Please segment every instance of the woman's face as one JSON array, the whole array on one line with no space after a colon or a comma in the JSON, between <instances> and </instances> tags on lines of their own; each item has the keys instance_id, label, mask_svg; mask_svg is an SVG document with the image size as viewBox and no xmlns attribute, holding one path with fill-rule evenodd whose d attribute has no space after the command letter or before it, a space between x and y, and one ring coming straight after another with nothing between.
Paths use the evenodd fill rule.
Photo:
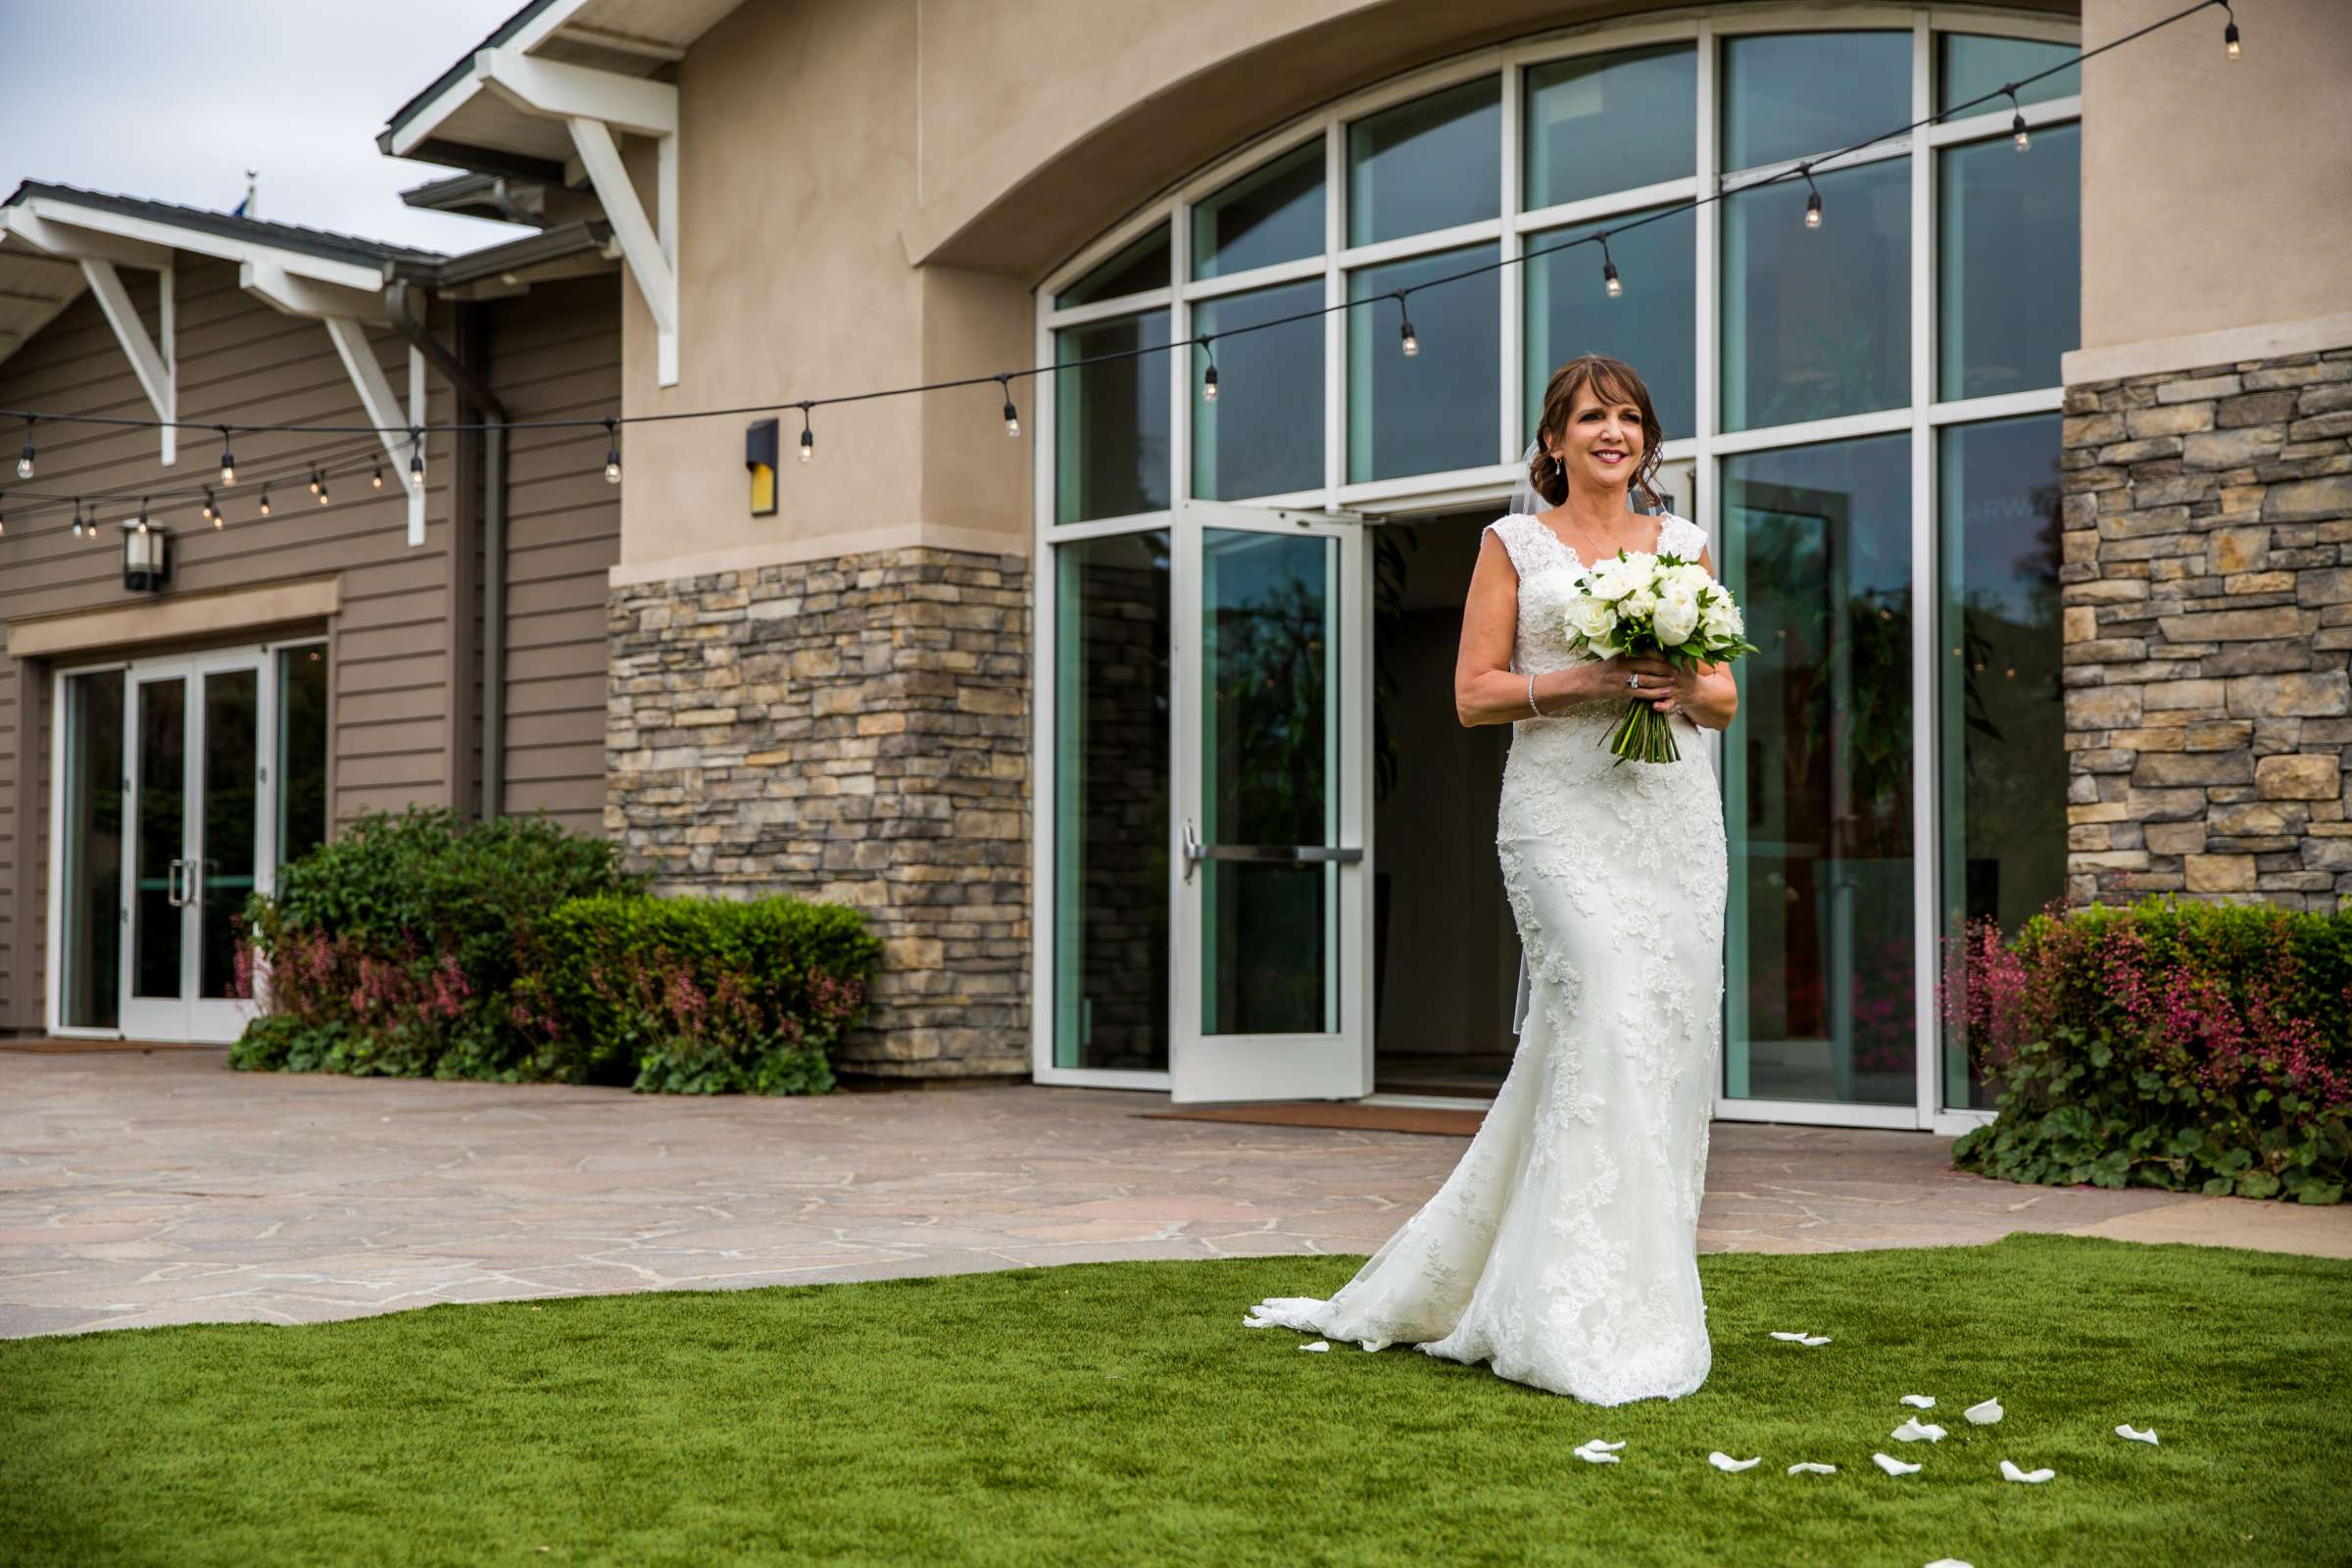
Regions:
<instances>
[{"instance_id":1,"label":"woman's face","mask_svg":"<svg viewBox=\"0 0 2352 1568\"><path fill-rule=\"evenodd\" d=\"M1591 382L1579 390L1564 427L1551 437L1553 454L1560 460L1574 488L1626 490L1643 456L1644 433L1640 406L1630 402L1611 403L1600 396Z\"/></svg>"}]
</instances>

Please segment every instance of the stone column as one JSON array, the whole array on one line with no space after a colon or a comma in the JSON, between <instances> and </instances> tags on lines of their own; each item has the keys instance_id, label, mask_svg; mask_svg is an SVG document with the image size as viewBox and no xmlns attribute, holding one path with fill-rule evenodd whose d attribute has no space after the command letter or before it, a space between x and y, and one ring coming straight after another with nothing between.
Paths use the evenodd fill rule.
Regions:
<instances>
[{"instance_id":1,"label":"stone column","mask_svg":"<svg viewBox=\"0 0 2352 1568\"><path fill-rule=\"evenodd\" d=\"M2344 761L2352 721L2352 347L2068 386L2064 421L2064 683L2070 772L2070 901L2123 903L2159 890L2211 902L2262 902L2327 910L2352 901L2352 823L2346 820Z\"/></svg>"},{"instance_id":2,"label":"stone column","mask_svg":"<svg viewBox=\"0 0 2352 1568\"><path fill-rule=\"evenodd\" d=\"M1020 556L906 548L615 588L611 596L606 823L632 869L652 872L659 890L746 898L778 891L863 908L886 948L870 1021L846 1047L838 1065L855 1072L922 1079L1029 1073L1028 562Z\"/></svg>"}]
</instances>

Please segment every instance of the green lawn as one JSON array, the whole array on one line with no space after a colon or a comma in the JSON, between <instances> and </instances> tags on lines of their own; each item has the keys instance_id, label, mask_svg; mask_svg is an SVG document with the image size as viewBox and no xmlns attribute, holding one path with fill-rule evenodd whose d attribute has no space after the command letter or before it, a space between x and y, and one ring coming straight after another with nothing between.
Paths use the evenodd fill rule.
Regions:
<instances>
[{"instance_id":1,"label":"green lawn","mask_svg":"<svg viewBox=\"0 0 2352 1568\"><path fill-rule=\"evenodd\" d=\"M1516 1563L1921 1565L1947 1555L1982 1567L2345 1562L2352 1541L2352 1263L2232 1250L2020 1235L1991 1247L1701 1259L1716 1353L1708 1386L1684 1400L1596 1409L1409 1351L1300 1353L1299 1335L1242 1327L1246 1305L1265 1294L1327 1294L1356 1266L1349 1258L1093 1265L902 1282L450 1306L304 1328L197 1326L0 1342L0 1563L67 1564L925 1562L1273 1564ZM1892 1444L1906 1392L1936 1395L1942 1444ZM1588 1465L1569 1451L1590 1438L1626 1441L1620 1465ZM1998 1427L1971 1427L1960 1409L1997 1395L2009 1413ZM2040 1487L2001 1481L2000 1458L2058 1471ZM1882 1475L1874 1449L1926 1464L1915 1476ZM1766 1462L1730 1475L1705 1462L1711 1448ZM1817 1349L1770 1340L1775 1328L1833 1335ZM2159 1432L2159 1448L2115 1437L2125 1421ZM1838 1475L1786 1475L1800 1458L1838 1464Z\"/></svg>"}]
</instances>

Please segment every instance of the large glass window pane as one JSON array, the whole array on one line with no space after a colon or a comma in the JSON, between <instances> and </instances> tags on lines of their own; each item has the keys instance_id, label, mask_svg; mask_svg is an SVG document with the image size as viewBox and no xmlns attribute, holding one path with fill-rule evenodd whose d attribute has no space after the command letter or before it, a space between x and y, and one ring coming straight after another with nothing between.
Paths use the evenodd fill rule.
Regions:
<instances>
[{"instance_id":1,"label":"large glass window pane","mask_svg":"<svg viewBox=\"0 0 2352 1568\"><path fill-rule=\"evenodd\" d=\"M1170 749L1170 534L1163 529L1054 546L1054 1012L1052 1049L1061 1067L1164 1070L1169 1066L1168 877Z\"/></svg>"},{"instance_id":2,"label":"large glass window pane","mask_svg":"<svg viewBox=\"0 0 2352 1568\"><path fill-rule=\"evenodd\" d=\"M119 669L65 679L60 716L65 750L62 814L60 1022L67 1027L115 1028L120 1020L122 858L123 855L124 676Z\"/></svg>"},{"instance_id":3,"label":"large glass window pane","mask_svg":"<svg viewBox=\"0 0 2352 1568\"><path fill-rule=\"evenodd\" d=\"M2033 132L2030 147L2021 153L2009 137L1945 149L1938 153L1938 397L1949 400L2061 385L2060 359L2080 337L2080 129L2069 123Z\"/></svg>"},{"instance_id":4,"label":"large glass window pane","mask_svg":"<svg viewBox=\"0 0 2352 1568\"><path fill-rule=\"evenodd\" d=\"M200 811L203 853L189 879L198 901L198 996L215 1000L252 994L237 972L236 956L246 903L256 886L257 856L259 671L242 669L207 673L202 682L203 740Z\"/></svg>"},{"instance_id":5,"label":"large glass window pane","mask_svg":"<svg viewBox=\"0 0 2352 1568\"><path fill-rule=\"evenodd\" d=\"M1130 352L1169 343L1169 313L1158 311L1056 331L1055 436L1056 453L1055 516L1065 522L1159 511L1169 507L1169 372L1165 354ZM1088 366L1072 363L1121 353L1129 356Z\"/></svg>"},{"instance_id":6,"label":"large glass window pane","mask_svg":"<svg viewBox=\"0 0 2352 1568\"><path fill-rule=\"evenodd\" d=\"M1212 344L1219 375L1218 397L1210 401L1201 376L1193 379L1193 494L1203 499L1235 500L1320 487L1324 481L1324 320L1312 316L1281 325L1219 339ZM1217 334L1323 308L1323 280L1315 280L1199 302L1194 309L1194 334ZM1191 350L1198 364L1206 366L1200 350Z\"/></svg>"},{"instance_id":7,"label":"large glass window pane","mask_svg":"<svg viewBox=\"0 0 2352 1568\"><path fill-rule=\"evenodd\" d=\"M323 644L283 649L279 655L277 859L282 864L301 858L324 843L327 835L327 751L328 651Z\"/></svg>"},{"instance_id":8,"label":"large glass window pane","mask_svg":"<svg viewBox=\"0 0 2352 1568\"><path fill-rule=\"evenodd\" d=\"M1348 311L1348 475L1351 482L1481 466L1499 461L1498 412L1495 399L1500 348L1495 328L1499 297L1496 273L1491 270L1413 293L1406 302L1419 349L1413 357L1401 353L1400 318L1394 300ZM1365 300L1495 262L1496 248L1487 244L1350 272L1349 300Z\"/></svg>"},{"instance_id":9,"label":"large glass window pane","mask_svg":"<svg viewBox=\"0 0 2352 1568\"><path fill-rule=\"evenodd\" d=\"M1736 1098L1910 1104L1916 1098L1913 803L1909 438L1907 434L1730 457L1724 461L1724 574L1761 650L1739 665L1741 701L1724 747L1726 817L1732 861L1728 940L1726 1095Z\"/></svg>"},{"instance_id":10,"label":"large glass window pane","mask_svg":"<svg viewBox=\"0 0 2352 1568\"><path fill-rule=\"evenodd\" d=\"M1524 209L1532 210L1693 175L1695 169L1695 49L1686 43L1555 62L1527 70L1524 114Z\"/></svg>"},{"instance_id":11,"label":"large glass window pane","mask_svg":"<svg viewBox=\"0 0 2352 1568\"><path fill-rule=\"evenodd\" d=\"M1324 139L1318 137L1217 190L1193 208L1193 277L1200 280L1320 254L1325 248Z\"/></svg>"},{"instance_id":12,"label":"large glass window pane","mask_svg":"<svg viewBox=\"0 0 2352 1568\"><path fill-rule=\"evenodd\" d=\"M1891 159L1815 176L1824 200L1821 227L1805 227L1806 186L1796 179L1734 195L1723 203L1723 428L1732 431L1900 407L1909 402L1909 159Z\"/></svg>"},{"instance_id":13,"label":"large glass window pane","mask_svg":"<svg viewBox=\"0 0 2352 1568\"><path fill-rule=\"evenodd\" d=\"M186 682L181 677L141 683L135 686L138 734L137 777L134 784L136 852L136 881L132 906L132 996L144 999L181 998L182 917L180 904L185 827Z\"/></svg>"},{"instance_id":14,"label":"large glass window pane","mask_svg":"<svg viewBox=\"0 0 2352 1568\"><path fill-rule=\"evenodd\" d=\"M1525 262L1527 430L1534 432L1550 374L1561 365L1583 353L1595 352L1623 360L1641 373L1669 439L1695 434L1695 251L1690 220L1675 216L1611 237L1608 251L1619 271L1623 294L1614 300L1605 293L1600 247L1589 243ZM1574 241L1642 215L1631 215L1529 235L1528 251Z\"/></svg>"},{"instance_id":15,"label":"large glass window pane","mask_svg":"<svg viewBox=\"0 0 2352 1568\"><path fill-rule=\"evenodd\" d=\"M2023 921L2065 893L2068 830L2065 811L2069 780L2063 724L2061 597L2060 418L2054 415L1942 428L1938 439L1940 547L1937 702L1943 935L1957 935L1968 920L1994 919L2012 936ZM1963 1028L1947 1024L1943 1061L1944 1103L1989 1108L1993 1100Z\"/></svg>"},{"instance_id":16,"label":"large glass window pane","mask_svg":"<svg viewBox=\"0 0 2352 1568\"><path fill-rule=\"evenodd\" d=\"M1724 42L1722 58L1722 169L1729 172L1839 151L1907 124L1912 120L1911 72L1912 37L1909 31L1805 32L1732 37Z\"/></svg>"},{"instance_id":17,"label":"large glass window pane","mask_svg":"<svg viewBox=\"0 0 2352 1568\"><path fill-rule=\"evenodd\" d=\"M1340 732L1332 697L1338 645L1337 542L1327 538L1209 528L1202 545L1202 841L1206 846L1286 849L1336 845ZM1327 1033L1337 1028L1335 866L1329 862L1283 863L1213 858L1203 861L1202 1025L1204 1034Z\"/></svg>"},{"instance_id":18,"label":"large glass window pane","mask_svg":"<svg viewBox=\"0 0 2352 1568\"><path fill-rule=\"evenodd\" d=\"M2072 45L1972 34L1938 33L1936 111L1941 114L2068 60L2080 51ZM2018 90L2017 99L2022 106L2080 94L2080 67L2071 67ZM2005 94L1996 101L1981 103L1966 112L1971 115L2007 109L2009 101Z\"/></svg>"},{"instance_id":19,"label":"large glass window pane","mask_svg":"<svg viewBox=\"0 0 2352 1568\"><path fill-rule=\"evenodd\" d=\"M1485 77L1373 115L1348 126L1348 244L1361 245L1496 218L1499 213L1500 78Z\"/></svg>"},{"instance_id":20,"label":"large glass window pane","mask_svg":"<svg viewBox=\"0 0 2352 1568\"><path fill-rule=\"evenodd\" d=\"M1055 308L1070 308L1165 287L1170 283L1170 249L1167 225L1163 222L1150 229L1055 296Z\"/></svg>"}]
</instances>

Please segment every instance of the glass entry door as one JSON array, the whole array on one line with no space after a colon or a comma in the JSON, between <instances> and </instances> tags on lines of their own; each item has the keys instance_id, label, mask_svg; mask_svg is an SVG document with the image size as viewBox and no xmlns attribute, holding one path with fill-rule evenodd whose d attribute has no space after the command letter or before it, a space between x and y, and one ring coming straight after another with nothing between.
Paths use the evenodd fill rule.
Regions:
<instances>
[{"instance_id":1,"label":"glass entry door","mask_svg":"<svg viewBox=\"0 0 2352 1568\"><path fill-rule=\"evenodd\" d=\"M1362 1097L1372 1085L1369 753L1372 720L1367 553L1360 523L1318 513L1188 503L1175 509L1175 876L1171 1092L1177 1102Z\"/></svg>"},{"instance_id":2,"label":"glass entry door","mask_svg":"<svg viewBox=\"0 0 2352 1568\"><path fill-rule=\"evenodd\" d=\"M249 1013L250 975L239 971L237 931L260 867L272 863L266 842L270 713L262 700L264 656L258 649L131 667L123 741L125 793L121 922L123 933L120 1028L125 1039L225 1043L237 1038Z\"/></svg>"}]
</instances>

